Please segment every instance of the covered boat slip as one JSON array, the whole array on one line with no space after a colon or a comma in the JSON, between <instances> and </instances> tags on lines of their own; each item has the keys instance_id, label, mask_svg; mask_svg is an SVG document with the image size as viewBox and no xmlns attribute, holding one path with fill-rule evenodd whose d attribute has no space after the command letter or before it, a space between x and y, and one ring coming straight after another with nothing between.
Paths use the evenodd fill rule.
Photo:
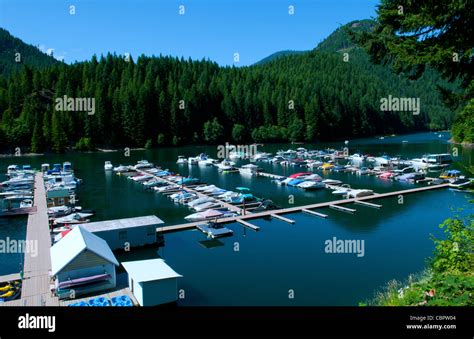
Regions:
<instances>
[{"instance_id":1,"label":"covered boat slip","mask_svg":"<svg viewBox=\"0 0 474 339\"><path fill-rule=\"evenodd\" d=\"M69 298L107 290L112 289L116 287L116 276L115 267L120 265L119 264L106 241L79 226L70 231L68 236L57 243L51 248L52 274L56 279L55 284L55 290L56 294L60 299Z\"/></svg>"},{"instance_id":2,"label":"covered boat slip","mask_svg":"<svg viewBox=\"0 0 474 339\"><path fill-rule=\"evenodd\" d=\"M123 249L127 245L131 247L148 245L156 243L157 239L156 234L156 228L165 222L153 215L139 217L111 220L88 223L81 225L81 227L105 240L112 250L119 249Z\"/></svg>"},{"instance_id":3,"label":"covered boat slip","mask_svg":"<svg viewBox=\"0 0 474 339\"><path fill-rule=\"evenodd\" d=\"M128 274L129 288L140 306L154 306L174 302L178 299L177 291L177 278L183 277L167 265L163 259L151 259L128 262L123 262L122 264Z\"/></svg>"}]
</instances>

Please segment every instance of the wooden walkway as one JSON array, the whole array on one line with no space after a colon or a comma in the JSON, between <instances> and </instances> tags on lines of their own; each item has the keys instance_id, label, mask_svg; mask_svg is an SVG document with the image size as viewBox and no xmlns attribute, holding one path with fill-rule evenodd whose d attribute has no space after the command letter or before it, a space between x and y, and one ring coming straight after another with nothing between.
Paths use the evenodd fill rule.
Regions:
<instances>
[{"instance_id":1,"label":"wooden walkway","mask_svg":"<svg viewBox=\"0 0 474 339\"><path fill-rule=\"evenodd\" d=\"M29 215L27 225L26 242L36 242L37 253L25 253L23 272L22 290L20 302L22 306L58 306L58 299L51 296L50 285L51 258L50 254L51 240L47 214L46 195L42 173L37 172L35 176L35 180L34 203L37 208L37 212Z\"/></svg>"},{"instance_id":2,"label":"wooden walkway","mask_svg":"<svg viewBox=\"0 0 474 339\"><path fill-rule=\"evenodd\" d=\"M245 220L266 217L271 217L272 215L276 215L299 212L307 212L312 209L321 208L325 208L331 206L337 206L346 204L355 203L359 201L363 201L379 199L408 194L444 188L449 187L449 184L442 184L438 185L427 186L404 190L372 195L363 197L331 201L307 205L274 210L265 211L257 213L249 214L233 217L218 219L217 223L227 223L238 222L238 220ZM198 225L206 224L206 221L202 221L198 222L188 223L183 224L157 227L157 233L165 233L186 230L193 229Z\"/></svg>"},{"instance_id":3,"label":"wooden walkway","mask_svg":"<svg viewBox=\"0 0 474 339\"><path fill-rule=\"evenodd\" d=\"M20 278L20 273L14 273L16 274L11 274L0 276L0 283L3 283L13 281L22 279Z\"/></svg>"}]
</instances>

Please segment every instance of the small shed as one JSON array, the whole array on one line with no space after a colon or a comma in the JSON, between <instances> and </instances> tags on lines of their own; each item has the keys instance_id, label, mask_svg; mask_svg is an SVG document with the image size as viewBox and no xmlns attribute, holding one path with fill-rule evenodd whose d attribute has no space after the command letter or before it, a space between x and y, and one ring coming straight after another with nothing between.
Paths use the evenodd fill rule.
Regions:
<instances>
[{"instance_id":1,"label":"small shed","mask_svg":"<svg viewBox=\"0 0 474 339\"><path fill-rule=\"evenodd\" d=\"M50 189L46 191L47 203L47 207L50 207L66 205L70 203L71 197L70 191L68 189L64 188L65 189Z\"/></svg>"},{"instance_id":2,"label":"small shed","mask_svg":"<svg viewBox=\"0 0 474 339\"><path fill-rule=\"evenodd\" d=\"M122 262L123 265L128 274L129 288L141 306L154 306L174 302L178 299L177 280L181 275L174 271L171 267L167 265L163 259L151 259L129 262Z\"/></svg>"},{"instance_id":3,"label":"small shed","mask_svg":"<svg viewBox=\"0 0 474 339\"><path fill-rule=\"evenodd\" d=\"M104 240L82 228L81 226L77 226L62 239L51 247L50 251L51 255L52 275L56 277L56 293L61 299L70 297L72 294L75 298L80 295L109 289L116 287L116 268L119 264L112 251Z\"/></svg>"},{"instance_id":4,"label":"small shed","mask_svg":"<svg viewBox=\"0 0 474 339\"><path fill-rule=\"evenodd\" d=\"M85 229L107 241L112 250L120 249L124 249L128 247L134 247L147 245L157 243L157 234L156 229L158 225L163 223L163 221L154 215L130 218L103 221L88 223L81 226Z\"/></svg>"}]
</instances>

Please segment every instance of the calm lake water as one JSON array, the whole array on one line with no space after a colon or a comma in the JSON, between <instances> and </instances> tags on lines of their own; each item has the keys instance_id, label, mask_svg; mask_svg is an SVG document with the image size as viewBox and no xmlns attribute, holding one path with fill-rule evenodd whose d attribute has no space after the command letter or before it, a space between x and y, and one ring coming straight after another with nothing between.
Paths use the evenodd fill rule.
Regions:
<instances>
[{"instance_id":1,"label":"calm lake water","mask_svg":"<svg viewBox=\"0 0 474 339\"><path fill-rule=\"evenodd\" d=\"M380 210L356 205L347 207L358 209L354 215L328 209L320 210L330 216L326 219L300 214L285 215L297 222L293 225L276 220L252 219L252 223L261 227L260 232L254 232L236 224L227 225L234 231L234 236L220 240L215 247L206 248L206 236L197 230L166 234L164 246L135 249L128 253L116 253L120 262L161 256L175 270L184 276L179 281L179 289L184 290L185 298L178 301L180 305L353 305L373 297L375 291L392 279L404 280L409 274L422 271L434 247L429 235L444 236L438 225L445 219L454 215L453 209L464 209L461 214L473 213L473 208L468 202L472 195L447 189L406 195L402 206L393 198L378 200L383 206ZM234 174L219 174L216 168L179 166L176 161L178 155L193 156L203 152L215 157L218 148L207 146L189 146L141 151L132 151L129 158L122 152L74 154L30 157L0 158L0 168L3 173L9 164L30 164L38 169L41 163L72 162L77 176L85 181L77 191L80 206L98 211L94 221L155 214L169 225L184 222L184 216L192 213L188 208L175 204L160 194L144 190L141 185L103 170L104 161L109 160L116 166L120 164L134 164L137 160L146 159L165 168L198 177L204 181L228 189L243 186L249 187L254 195L271 199L280 206L302 205L337 199L327 190L308 192L295 188L277 186L268 178L252 178ZM421 133L394 137L351 140L348 145L350 153L360 152L380 155L401 156L405 158L418 157L426 153L440 153L451 152L448 133ZM414 187L372 177L343 173L329 173L325 177L339 179L355 188L368 188L380 193ZM359 258L354 254L326 254L324 241L331 238L365 240L365 255ZM26 218L0 219L0 238L25 239ZM312 149L343 148L344 142L298 145L280 144L266 145L259 150L275 153L279 149L302 147ZM0 257L0 275L18 272L23 255L2 253ZM474 162L474 149L459 148L459 155L452 167L462 170ZM267 172L284 175L300 172L300 169L265 163L257 163ZM125 275L120 267L120 282L125 283ZM289 195L294 195L294 205L289 204ZM290 289L294 294L294 298L289 298Z\"/></svg>"}]
</instances>

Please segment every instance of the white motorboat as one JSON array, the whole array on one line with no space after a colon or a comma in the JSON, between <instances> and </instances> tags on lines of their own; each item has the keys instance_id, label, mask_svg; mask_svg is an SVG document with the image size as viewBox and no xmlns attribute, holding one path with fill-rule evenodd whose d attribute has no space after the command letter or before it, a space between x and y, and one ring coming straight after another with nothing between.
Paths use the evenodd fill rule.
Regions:
<instances>
[{"instance_id":1,"label":"white motorboat","mask_svg":"<svg viewBox=\"0 0 474 339\"><path fill-rule=\"evenodd\" d=\"M153 178L153 176L151 175L147 175L143 174L145 175L139 175L131 177L128 177L132 180L136 182L144 182L149 180Z\"/></svg>"},{"instance_id":2,"label":"white motorboat","mask_svg":"<svg viewBox=\"0 0 474 339\"><path fill-rule=\"evenodd\" d=\"M221 199L225 199L231 197L235 197L239 195L239 193L231 191L228 191L224 193L217 196L217 198Z\"/></svg>"},{"instance_id":3,"label":"white motorboat","mask_svg":"<svg viewBox=\"0 0 474 339\"><path fill-rule=\"evenodd\" d=\"M427 160L422 158L415 158L409 161L412 167L416 169L417 171L422 170L424 170L428 168L429 164Z\"/></svg>"},{"instance_id":4,"label":"white motorboat","mask_svg":"<svg viewBox=\"0 0 474 339\"><path fill-rule=\"evenodd\" d=\"M169 190L178 189L182 186L174 184L172 185L170 185L158 187L155 186L151 188L158 192L164 192Z\"/></svg>"},{"instance_id":5,"label":"white motorboat","mask_svg":"<svg viewBox=\"0 0 474 339\"><path fill-rule=\"evenodd\" d=\"M390 165L390 158L386 156L382 156L380 157L376 157L375 156L374 161L377 166L385 167L389 167Z\"/></svg>"},{"instance_id":6,"label":"white motorboat","mask_svg":"<svg viewBox=\"0 0 474 339\"><path fill-rule=\"evenodd\" d=\"M54 219L54 224L74 224L85 223L89 222L89 219L86 219L94 214L91 213L73 213L69 215L64 217Z\"/></svg>"},{"instance_id":7,"label":"white motorboat","mask_svg":"<svg viewBox=\"0 0 474 339\"><path fill-rule=\"evenodd\" d=\"M373 195L375 193L371 190L367 189L354 189L347 192L347 198L356 198Z\"/></svg>"},{"instance_id":8,"label":"white motorboat","mask_svg":"<svg viewBox=\"0 0 474 339\"><path fill-rule=\"evenodd\" d=\"M222 193L220 194L225 193L225 191L219 187L211 187L213 188L204 189L206 190L202 191L203 193L207 194L220 193L218 192Z\"/></svg>"},{"instance_id":9,"label":"white motorboat","mask_svg":"<svg viewBox=\"0 0 474 339\"><path fill-rule=\"evenodd\" d=\"M14 165L9 165L7 168L7 174L10 175L14 174L15 173L19 170L20 170L20 167L18 165L12 164Z\"/></svg>"},{"instance_id":10,"label":"white motorboat","mask_svg":"<svg viewBox=\"0 0 474 339\"><path fill-rule=\"evenodd\" d=\"M199 192L203 192L207 190L216 188L216 186L212 184L211 185L207 185L196 187L193 189Z\"/></svg>"},{"instance_id":11,"label":"white motorboat","mask_svg":"<svg viewBox=\"0 0 474 339\"><path fill-rule=\"evenodd\" d=\"M178 158L176 162L178 164L186 164L188 163L188 159L187 159L183 156L178 156Z\"/></svg>"},{"instance_id":12,"label":"white motorboat","mask_svg":"<svg viewBox=\"0 0 474 339\"><path fill-rule=\"evenodd\" d=\"M195 221L199 221L213 219L231 216L234 214L231 212L223 212L218 210L212 209L208 209L207 211L201 212L191 214L185 217L186 220L191 222Z\"/></svg>"},{"instance_id":13,"label":"white motorboat","mask_svg":"<svg viewBox=\"0 0 474 339\"><path fill-rule=\"evenodd\" d=\"M20 202L20 208L29 208L33 206L33 200L31 199L27 199Z\"/></svg>"},{"instance_id":14,"label":"white motorboat","mask_svg":"<svg viewBox=\"0 0 474 339\"><path fill-rule=\"evenodd\" d=\"M223 194L227 192L227 190L220 188L216 188L208 192L207 193L212 196L221 196L219 195Z\"/></svg>"},{"instance_id":15,"label":"white motorboat","mask_svg":"<svg viewBox=\"0 0 474 339\"><path fill-rule=\"evenodd\" d=\"M67 215L73 212L73 209L70 207L66 206L62 205L64 206L56 206L48 208L47 212L48 216L53 217L59 217Z\"/></svg>"},{"instance_id":16,"label":"white motorboat","mask_svg":"<svg viewBox=\"0 0 474 339\"><path fill-rule=\"evenodd\" d=\"M312 174L307 176L306 176L302 179L306 180L317 181L321 181L322 179L320 175L316 174Z\"/></svg>"},{"instance_id":17,"label":"white motorboat","mask_svg":"<svg viewBox=\"0 0 474 339\"><path fill-rule=\"evenodd\" d=\"M349 160L354 163L360 163L364 161L365 157L362 155L358 153L356 153L348 157L348 161Z\"/></svg>"},{"instance_id":18,"label":"white motorboat","mask_svg":"<svg viewBox=\"0 0 474 339\"><path fill-rule=\"evenodd\" d=\"M232 167L235 166L235 162L231 161L227 159L224 159L223 161L215 165L218 169L222 171L226 170L230 170L234 168Z\"/></svg>"},{"instance_id":19,"label":"white motorboat","mask_svg":"<svg viewBox=\"0 0 474 339\"><path fill-rule=\"evenodd\" d=\"M254 161L269 161L272 154L270 153L263 152L259 152L252 157Z\"/></svg>"},{"instance_id":20,"label":"white motorboat","mask_svg":"<svg viewBox=\"0 0 474 339\"><path fill-rule=\"evenodd\" d=\"M153 164L149 162L147 161L149 160L141 160L137 162L137 163L134 167L135 170L141 169L152 168L153 166Z\"/></svg>"},{"instance_id":21,"label":"white motorboat","mask_svg":"<svg viewBox=\"0 0 474 339\"><path fill-rule=\"evenodd\" d=\"M468 188L474 185L474 179L470 179L463 177L459 177L461 178L457 178L450 180L449 186L453 188L459 189L463 189Z\"/></svg>"},{"instance_id":22,"label":"white motorboat","mask_svg":"<svg viewBox=\"0 0 474 339\"><path fill-rule=\"evenodd\" d=\"M203 198L199 198L192 201L187 204L190 207L194 207L204 203L211 202L215 202L215 199L208 197L201 197Z\"/></svg>"},{"instance_id":23,"label":"white motorboat","mask_svg":"<svg viewBox=\"0 0 474 339\"><path fill-rule=\"evenodd\" d=\"M113 170L113 166L111 162L112 161L105 161L104 165L104 169L105 171L109 171Z\"/></svg>"},{"instance_id":24,"label":"white motorboat","mask_svg":"<svg viewBox=\"0 0 474 339\"><path fill-rule=\"evenodd\" d=\"M113 171L119 173L126 172L130 171L130 170L129 166L120 165L118 166L113 168Z\"/></svg>"},{"instance_id":25,"label":"white motorboat","mask_svg":"<svg viewBox=\"0 0 474 339\"><path fill-rule=\"evenodd\" d=\"M342 183L342 181L333 179L324 179L326 180L322 180L322 184L323 183L327 185L341 185Z\"/></svg>"},{"instance_id":26,"label":"white motorboat","mask_svg":"<svg viewBox=\"0 0 474 339\"><path fill-rule=\"evenodd\" d=\"M352 190L350 186L346 184L345 184L343 185L342 185L336 189L332 191L332 194L335 195L345 195L350 191Z\"/></svg>"},{"instance_id":27,"label":"white motorboat","mask_svg":"<svg viewBox=\"0 0 474 339\"><path fill-rule=\"evenodd\" d=\"M0 192L0 199L5 199L2 197L14 196L21 195L30 196L32 195L32 191L30 190L11 190L13 191Z\"/></svg>"},{"instance_id":28,"label":"white motorboat","mask_svg":"<svg viewBox=\"0 0 474 339\"><path fill-rule=\"evenodd\" d=\"M255 176L258 172L258 166L257 166L253 164L246 164L248 165L244 165L240 168L239 169L240 174L247 175Z\"/></svg>"},{"instance_id":29,"label":"white motorboat","mask_svg":"<svg viewBox=\"0 0 474 339\"><path fill-rule=\"evenodd\" d=\"M298 187L307 190L313 190L318 189L325 188L326 185L324 183L316 181L305 181L301 183L296 185Z\"/></svg>"},{"instance_id":30,"label":"white motorboat","mask_svg":"<svg viewBox=\"0 0 474 339\"><path fill-rule=\"evenodd\" d=\"M215 201L214 202L210 201L211 202L207 202L197 205L193 206L193 209L197 212L204 211L208 209L211 209L221 207L220 203L219 203Z\"/></svg>"}]
</instances>

